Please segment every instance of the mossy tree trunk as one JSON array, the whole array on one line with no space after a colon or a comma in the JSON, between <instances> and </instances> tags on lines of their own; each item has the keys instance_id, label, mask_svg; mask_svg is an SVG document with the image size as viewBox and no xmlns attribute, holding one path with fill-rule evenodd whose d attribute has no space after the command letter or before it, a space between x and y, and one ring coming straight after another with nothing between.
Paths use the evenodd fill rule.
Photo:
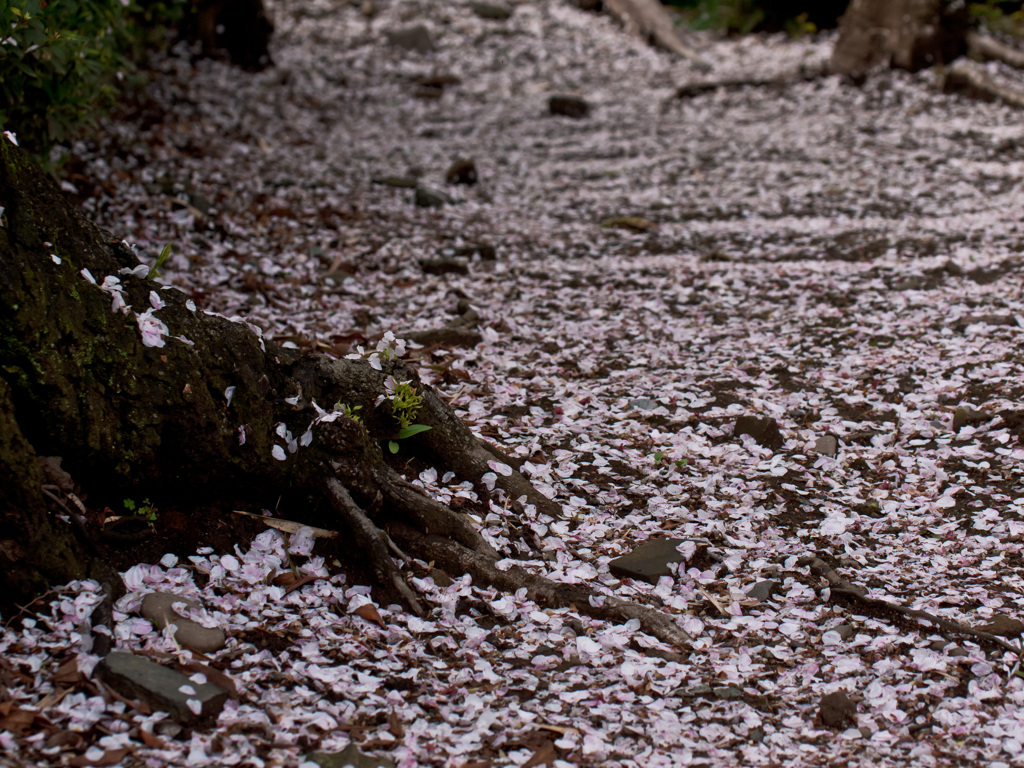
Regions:
<instances>
[{"instance_id":1,"label":"mossy tree trunk","mask_svg":"<svg viewBox=\"0 0 1024 768\"><path fill-rule=\"evenodd\" d=\"M184 499L225 508L244 503L267 508L282 494L299 499L321 517L303 522L345 529L354 549L368 555L380 600L397 601L418 612L420 605L389 552L389 531L408 554L481 579L501 579L504 589L517 585L492 566L499 557L475 529L469 517L426 497L386 463L380 448L398 429L387 408L375 406L389 376L411 381L424 400L417 421L433 428L402 442L403 450L477 483L500 451L479 441L407 364L386 359L377 370L366 360L344 360L278 347L246 324L197 310L184 294L149 281L132 250L85 220L18 148L0 138L0 458L0 473L13 481L0 484L0 582L9 600L26 598L43 585L94 574L104 564L96 563L82 534L48 509L35 456L61 456L64 468L91 492L110 487L125 495ZM584 592L522 571L520 585L545 604L571 604L607 618L639 618L647 631L678 645L687 636L665 615L609 598L602 609L590 606ZM510 496L557 516L560 509L514 470L497 483ZM330 411L338 402L360 407L361 422Z\"/></svg>"}]
</instances>

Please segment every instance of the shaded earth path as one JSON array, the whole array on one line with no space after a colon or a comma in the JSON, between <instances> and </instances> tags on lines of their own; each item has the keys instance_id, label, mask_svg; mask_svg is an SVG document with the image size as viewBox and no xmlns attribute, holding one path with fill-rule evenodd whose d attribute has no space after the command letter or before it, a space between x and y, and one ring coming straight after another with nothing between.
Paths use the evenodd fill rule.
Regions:
<instances>
[{"instance_id":1,"label":"shaded earth path","mask_svg":"<svg viewBox=\"0 0 1024 768\"><path fill-rule=\"evenodd\" d=\"M441 328L474 307L478 344L428 343L410 355L476 431L498 443L566 513L566 520L511 518L504 500L420 466L407 472L439 499L474 510L494 548L558 578L663 607L696 639L683 655L635 632L472 587L468 579L435 573L413 580L433 612L423 621L380 605L383 628L357 615L365 592L336 576L290 593L221 564L219 551L130 571L126 615L144 590L163 589L198 597L233 638L216 658L244 693L209 731L143 744L132 717L86 693L71 692L44 711L52 723L88 734L78 747L131 748L123 764L298 765L310 750L337 752L349 743L398 765L859 765L1010 764L1022 752L1024 691L1012 652L834 595L800 558L814 554L868 592L977 627L995 625L1015 642L1022 603L1022 282L1020 256L1024 128L1016 111L938 94L933 75L881 74L858 89L832 77L780 88L721 90L677 100L676 87L704 78L797 73L826 59L832 40L749 39L705 44L716 71L702 74L628 38L609 21L556 2L524 2L504 21L481 19L467 3L379 3L372 18L349 3L274 2L276 68L252 76L209 61L165 60L143 113L113 124L101 145L76 147L74 190L87 214L152 258L170 240L176 252L164 276L208 309L248 318L272 337L343 354L391 329L401 337ZM25 707L58 688L33 660L74 645L75 589L68 589L48 622L2 635L10 688ZM613 577L608 563L642 541L681 538L682 569L654 584ZM117 640L126 647L173 650L162 635L122 616ZM550 95L575 92L591 105L584 118L549 115ZM409 51L394 33L425 24L435 50ZM450 186L445 173L460 158L473 158L479 183ZM407 183L448 194L452 204L420 207ZM39 764L39 747L8 733L3 746ZM741 435L744 416L771 420L765 434ZM837 716L821 699L839 690L853 703ZM277 545L264 539L247 554L257 566Z\"/></svg>"}]
</instances>

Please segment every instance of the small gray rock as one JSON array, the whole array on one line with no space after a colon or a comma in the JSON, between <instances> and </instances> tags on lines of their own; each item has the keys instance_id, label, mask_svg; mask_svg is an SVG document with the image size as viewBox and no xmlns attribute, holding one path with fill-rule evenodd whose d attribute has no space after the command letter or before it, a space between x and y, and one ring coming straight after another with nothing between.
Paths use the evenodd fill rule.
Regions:
<instances>
[{"instance_id":1,"label":"small gray rock","mask_svg":"<svg viewBox=\"0 0 1024 768\"><path fill-rule=\"evenodd\" d=\"M446 588L450 586L454 583L450 576L444 571L437 568L431 568L428 575L431 577L435 585L441 588Z\"/></svg>"},{"instance_id":2,"label":"small gray rock","mask_svg":"<svg viewBox=\"0 0 1024 768\"><path fill-rule=\"evenodd\" d=\"M819 715L823 724L832 728L843 727L854 720L856 712L856 706L850 699L845 691L839 690L822 697L819 709Z\"/></svg>"},{"instance_id":3,"label":"small gray rock","mask_svg":"<svg viewBox=\"0 0 1024 768\"><path fill-rule=\"evenodd\" d=\"M734 430L734 436L749 435L760 445L774 451L780 450L784 441L776 421L770 417L765 417L745 415L738 418Z\"/></svg>"},{"instance_id":4,"label":"small gray rock","mask_svg":"<svg viewBox=\"0 0 1024 768\"><path fill-rule=\"evenodd\" d=\"M834 435L827 434L818 438L815 443L814 449L816 453L829 456L834 458L837 454L839 445L838 440Z\"/></svg>"},{"instance_id":5,"label":"small gray rock","mask_svg":"<svg viewBox=\"0 0 1024 768\"><path fill-rule=\"evenodd\" d=\"M462 158L455 161L449 168L446 173L446 180L448 184L476 185L478 177L475 161L471 158Z\"/></svg>"},{"instance_id":6,"label":"small gray rock","mask_svg":"<svg viewBox=\"0 0 1024 768\"><path fill-rule=\"evenodd\" d=\"M433 40L428 29L423 25L418 25L404 29L387 31L387 43L394 47L422 53L432 52L435 48Z\"/></svg>"},{"instance_id":7,"label":"small gray rock","mask_svg":"<svg viewBox=\"0 0 1024 768\"><path fill-rule=\"evenodd\" d=\"M550 115L564 116L575 119L579 119L585 117L589 114L590 107L586 100L581 97L574 95L552 95L549 100L549 111Z\"/></svg>"},{"instance_id":8,"label":"small gray rock","mask_svg":"<svg viewBox=\"0 0 1024 768\"><path fill-rule=\"evenodd\" d=\"M946 654L951 657L966 657L969 655L967 651L961 647L954 645L947 650Z\"/></svg>"},{"instance_id":9,"label":"small gray rock","mask_svg":"<svg viewBox=\"0 0 1024 768\"><path fill-rule=\"evenodd\" d=\"M668 566L674 563L683 563L685 559L676 546L683 543L684 539L659 539L642 543L628 554L614 559L609 562L610 573L618 577L644 580L655 584L660 577L673 575Z\"/></svg>"},{"instance_id":10,"label":"small gray rock","mask_svg":"<svg viewBox=\"0 0 1024 768\"><path fill-rule=\"evenodd\" d=\"M628 402L629 407L647 411L648 410L653 410L659 407L660 404L655 400L648 398L638 398Z\"/></svg>"},{"instance_id":11,"label":"small gray rock","mask_svg":"<svg viewBox=\"0 0 1024 768\"><path fill-rule=\"evenodd\" d=\"M180 645L195 651L206 654L213 653L223 648L226 642L226 636L223 630L217 627L209 628L176 613L171 606L176 603L184 603L191 608L198 609L202 606L196 601L174 594L155 592L146 595L141 602L140 615L149 620L158 631L171 623L178 627L174 637Z\"/></svg>"},{"instance_id":12,"label":"small gray rock","mask_svg":"<svg viewBox=\"0 0 1024 768\"><path fill-rule=\"evenodd\" d=\"M409 176L398 176L393 175L389 176L372 178L373 183L375 184L399 188L414 188L418 186L418 181L415 177Z\"/></svg>"},{"instance_id":13,"label":"small gray rock","mask_svg":"<svg viewBox=\"0 0 1024 768\"><path fill-rule=\"evenodd\" d=\"M781 586L778 581L769 579L760 581L756 583L745 593L747 597L756 599L760 602L764 602L770 599L772 595Z\"/></svg>"},{"instance_id":14,"label":"small gray rock","mask_svg":"<svg viewBox=\"0 0 1024 768\"><path fill-rule=\"evenodd\" d=\"M454 202L452 198L442 192L421 186L417 186L415 192L414 202L417 207L442 207Z\"/></svg>"},{"instance_id":15,"label":"small gray rock","mask_svg":"<svg viewBox=\"0 0 1024 768\"><path fill-rule=\"evenodd\" d=\"M960 431L963 427L983 423L989 419L986 415L969 405L961 405L955 410L952 422L952 431L955 433Z\"/></svg>"},{"instance_id":16,"label":"small gray rock","mask_svg":"<svg viewBox=\"0 0 1024 768\"><path fill-rule=\"evenodd\" d=\"M509 7L500 4L487 2L475 2L471 4L472 11L479 17L487 20L500 21L507 21L511 16L513 11Z\"/></svg>"},{"instance_id":17,"label":"small gray rock","mask_svg":"<svg viewBox=\"0 0 1024 768\"><path fill-rule=\"evenodd\" d=\"M715 697L721 700L726 700L740 698L743 696L743 690L735 686L724 686L715 688L712 693Z\"/></svg>"},{"instance_id":18,"label":"small gray rock","mask_svg":"<svg viewBox=\"0 0 1024 768\"><path fill-rule=\"evenodd\" d=\"M361 752L354 744L350 743L345 749L338 753L313 752L306 755L305 760L313 762L324 768L343 768L347 766L354 768L394 768L394 763L390 759L381 757L371 757Z\"/></svg>"},{"instance_id":19,"label":"small gray rock","mask_svg":"<svg viewBox=\"0 0 1024 768\"><path fill-rule=\"evenodd\" d=\"M850 640L855 635L855 630L850 624L840 624L830 630L835 632L840 636L841 640L846 641Z\"/></svg>"},{"instance_id":20,"label":"small gray rock","mask_svg":"<svg viewBox=\"0 0 1024 768\"><path fill-rule=\"evenodd\" d=\"M452 274L458 274L465 275L469 274L469 266L466 261L459 259L425 259L420 261L421 268L425 274L437 275Z\"/></svg>"},{"instance_id":21,"label":"small gray rock","mask_svg":"<svg viewBox=\"0 0 1024 768\"><path fill-rule=\"evenodd\" d=\"M426 346L433 346L469 348L475 347L483 341L482 334L475 330L468 328L447 327L418 331L406 331L401 334L401 338Z\"/></svg>"},{"instance_id":22,"label":"small gray rock","mask_svg":"<svg viewBox=\"0 0 1024 768\"><path fill-rule=\"evenodd\" d=\"M195 683L183 674L132 653L112 652L102 659L94 670L98 679L125 698L142 700L154 710L166 711L181 724L192 725L213 720L219 715L229 695L227 691L211 683ZM198 701L201 706L197 715L189 706L189 700Z\"/></svg>"}]
</instances>

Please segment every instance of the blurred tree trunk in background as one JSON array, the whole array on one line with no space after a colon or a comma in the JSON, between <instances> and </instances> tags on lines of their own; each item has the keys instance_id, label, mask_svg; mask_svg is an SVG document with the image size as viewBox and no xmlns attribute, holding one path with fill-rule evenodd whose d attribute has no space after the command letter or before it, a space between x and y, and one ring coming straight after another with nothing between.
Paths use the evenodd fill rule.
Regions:
<instances>
[{"instance_id":1,"label":"blurred tree trunk in background","mask_svg":"<svg viewBox=\"0 0 1024 768\"><path fill-rule=\"evenodd\" d=\"M942 0L853 0L840 22L840 33L830 63L830 70L835 73L860 76L875 68L888 66L914 71L951 61L965 52L968 17L966 5L960 3L955 7Z\"/></svg>"}]
</instances>

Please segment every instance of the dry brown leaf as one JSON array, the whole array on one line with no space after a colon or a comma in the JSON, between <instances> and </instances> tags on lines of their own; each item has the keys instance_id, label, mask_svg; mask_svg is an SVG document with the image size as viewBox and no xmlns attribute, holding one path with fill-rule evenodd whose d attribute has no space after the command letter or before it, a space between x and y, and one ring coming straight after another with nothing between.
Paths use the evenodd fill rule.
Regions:
<instances>
[{"instance_id":1,"label":"dry brown leaf","mask_svg":"<svg viewBox=\"0 0 1024 768\"><path fill-rule=\"evenodd\" d=\"M0 719L0 731L6 730L16 734L23 734L30 728L36 716L37 712L14 707L12 707L6 715Z\"/></svg>"},{"instance_id":2,"label":"dry brown leaf","mask_svg":"<svg viewBox=\"0 0 1024 768\"><path fill-rule=\"evenodd\" d=\"M286 588L285 593L286 595L304 586L309 583L319 579L321 577L313 575L308 575L300 579L299 579Z\"/></svg>"},{"instance_id":3,"label":"dry brown leaf","mask_svg":"<svg viewBox=\"0 0 1024 768\"><path fill-rule=\"evenodd\" d=\"M153 749L162 749L165 747L163 740L150 731L140 729L139 733L141 740L146 747Z\"/></svg>"},{"instance_id":4,"label":"dry brown leaf","mask_svg":"<svg viewBox=\"0 0 1024 768\"><path fill-rule=\"evenodd\" d=\"M531 768L542 765L553 765L558 758L556 750L553 743L549 741L537 748L532 756L523 764L523 768Z\"/></svg>"},{"instance_id":5,"label":"dry brown leaf","mask_svg":"<svg viewBox=\"0 0 1024 768\"><path fill-rule=\"evenodd\" d=\"M274 577L271 581L271 585L282 587L288 587L298 581L298 577L291 571L283 571L283 572Z\"/></svg>"},{"instance_id":6,"label":"dry brown leaf","mask_svg":"<svg viewBox=\"0 0 1024 768\"><path fill-rule=\"evenodd\" d=\"M77 660L74 658L70 658L59 667L53 677L53 681L59 683L72 684L72 685L80 683L83 678L77 667Z\"/></svg>"},{"instance_id":7,"label":"dry brown leaf","mask_svg":"<svg viewBox=\"0 0 1024 768\"><path fill-rule=\"evenodd\" d=\"M405 734L404 727L400 719L392 709L387 713L388 727L389 731L398 739L404 738Z\"/></svg>"},{"instance_id":8,"label":"dry brown leaf","mask_svg":"<svg viewBox=\"0 0 1024 768\"><path fill-rule=\"evenodd\" d=\"M367 603L354 610L354 613L364 619L379 624L382 628L386 628L385 623L374 605Z\"/></svg>"}]
</instances>

